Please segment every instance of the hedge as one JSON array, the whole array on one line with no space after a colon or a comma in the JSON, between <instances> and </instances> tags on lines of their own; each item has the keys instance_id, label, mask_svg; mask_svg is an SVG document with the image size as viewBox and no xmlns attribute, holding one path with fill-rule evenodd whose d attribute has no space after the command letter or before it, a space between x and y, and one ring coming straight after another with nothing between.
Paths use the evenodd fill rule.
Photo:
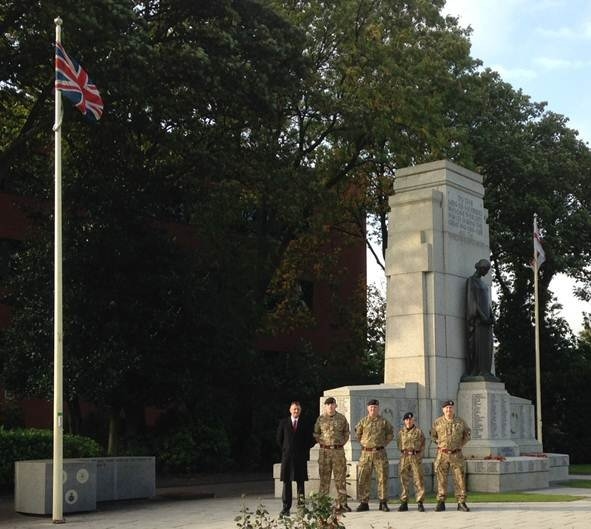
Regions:
<instances>
[{"instance_id":1,"label":"hedge","mask_svg":"<svg viewBox=\"0 0 591 529\"><path fill-rule=\"evenodd\" d=\"M52 430L30 429L17 429L5 430L0 426L0 487L4 488L14 484L14 462L20 460L51 459L53 455L53 434ZM102 447L91 438L68 434L63 435L63 448L64 458L98 457L102 455Z\"/></svg>"}]
</instances>

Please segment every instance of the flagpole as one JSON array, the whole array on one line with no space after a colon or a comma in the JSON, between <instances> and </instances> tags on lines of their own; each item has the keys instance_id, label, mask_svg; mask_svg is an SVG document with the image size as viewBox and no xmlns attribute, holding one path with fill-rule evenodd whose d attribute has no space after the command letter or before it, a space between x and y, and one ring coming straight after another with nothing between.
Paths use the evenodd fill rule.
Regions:
<instances>
[{"instance_id":1,"label":"flagpole","mask_svg":"<svg viewBox=\"0 0 591 529\"><path fill-rule=\"evenodd\" d=\"M62 260L62 195L61 182L62 178L61 137L62 107L61 92L55 89L55 98L54 136L55 140L54 167L55 176L54 203L54 383L53 424L53 500L52 519L53 523L64 523L63 512L63 354ZM61 43L61 31L62 19L58 17L55 20L55 37L56 43Z\"/></svg>"},{"instance_id":2,"label":"flagpole","mask_svg":"<svg viewBox=\"0 0 591 529\"><path fill-rule=\"evenodd\" d=\"M534 247L534 260L533 264L534 280L534 301L535 323L535 361L536 383L536 415L537 437L538 442L543 446L542 431L542 415L541 392L541 377L540 354L539 321L539 298L538 281L539 271L538 254ZM537 214L534 214L534 234L537 233Z\"/></svg>"}]
</instances>

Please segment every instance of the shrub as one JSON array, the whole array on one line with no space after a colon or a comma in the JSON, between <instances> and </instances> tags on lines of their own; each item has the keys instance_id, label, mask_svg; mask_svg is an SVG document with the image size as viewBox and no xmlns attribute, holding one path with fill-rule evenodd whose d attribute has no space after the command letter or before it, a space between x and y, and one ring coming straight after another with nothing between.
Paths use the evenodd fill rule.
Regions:
<instances>
[{"instance_id":1,"label":"shrub","mask_svg":"<svg viewBox=\"0 0 591 529\"><path fill-rule=\"evenodd\" d=\"M316 494L312 494L306 501L303 506L298 506L297 511L293 516L275 518L270 515L266 507L262 503L253 511L243 505L239 515L234 520L239 529L346 529L341 519L345 516L340 514L334 501L328 496Z\"/></svg>"},{"instance_id":2,"label":"shrub","mask_svg":"<svg viewBox=\"0 0 591 529\"><path fill-rule=\"evenodd\" d=\"M0 487L6 488L14 483L14 462L20 460L51 459L53 455L53 434L52 430L28 429L5 430L0 426ZM64 458L97 457L102 454L102 449L98 443L92 439L85 437L68 434L64 434L63 441Z\"/></svg>"},{"instance_id":3,"label":"shrub","mask_svg":"<svg viewBox=\"0 0 591 529\"><path fill-rule=\"evenodd\" d=\"M163 440L158 459L162 469L165 472L178 473L188 473L193 470L195 463L196 444L190 431L186 430L182 430L171 435Z\"/></svg>"},{"instance_id":4,"label":"shrub","mask_svg":"<svg viewBox=\"0 0 591 529\"><path fill-rule=\"evenodd\" d=\"M183 428L160 440L157 458L160 470L166 473L184 473L210 471L220 471L226 469L230 464L230 444L225 430L221 427L213 427L200 424L192 427Z\"/></svg>"}]
</instances>

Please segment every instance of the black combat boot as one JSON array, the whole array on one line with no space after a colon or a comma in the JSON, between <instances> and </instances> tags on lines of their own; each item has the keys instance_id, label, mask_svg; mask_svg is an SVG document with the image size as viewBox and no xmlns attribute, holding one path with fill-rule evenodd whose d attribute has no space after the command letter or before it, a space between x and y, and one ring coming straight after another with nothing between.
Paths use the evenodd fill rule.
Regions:
<instances>
[{"instance_id":1,"label":"black combat boot","mask_svg":"<svg viewBox=\"0 0 591 529\"><path fill-rule=\"evenodd\" d=\"M417 503L418 507L418 511L421 512L425 512L424 505L423 507L423 502L419 502Z\"/></svg>"},{"instance_id":2,"label":"black combat boot","mask_svg":"<svg viewBox=\"0 0 591 529\"><path fill-rule=\"evenodd\" d=\"M401 502L401 503L398 509L398 512L404 512L408 511L408 503L406 502Z\"/></svg>"},{"instance_id":3,"label":"black combat boot","mask_svg":"<svg viewBox=\"0 0 591 529\"><path fill-rule=\"evenodd\" d=\"M458 511L469 512L470 512L470 510L468 506L467 506L465 502L459 502L457 508Z\"/></svg>"},{"instance_id":4,"label":"black combat boot","mask_svg":"<svg viewBox=\"0 0 591 529\"><path fill-rule=\"evenodd\" d=\"M367 502L361 502L357 508L356 511L359 512L369 511L369 506Z\"/></svg>"},{"instance_id":5,"label":"black combat boot","mask_svg":"<svg viewBox=\"0 0 591 529\"><path fill-rule=\"evenodd\" d=\"M380 511L389 512L390 510L388 506L387 501L383 500L385 501L380 500L379 505L379 509Z\"/></svg>"},{"instance_id":6,"label":"black combat boot","mask_svg":"<svg viewBox=\"0 0 591 529\"><path fill-rule=\"evenodd\" d=\"M444 501L438 501L436 505L435 510L437 512L441 512L446 510Z\"/></svg>"}]
</instances>

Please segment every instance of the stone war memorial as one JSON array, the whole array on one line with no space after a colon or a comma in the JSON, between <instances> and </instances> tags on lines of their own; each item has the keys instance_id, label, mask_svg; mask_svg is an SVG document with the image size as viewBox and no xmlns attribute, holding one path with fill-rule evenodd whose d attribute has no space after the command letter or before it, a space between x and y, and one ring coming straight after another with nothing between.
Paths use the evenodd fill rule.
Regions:
<instances>
[{"instance_id":1,"label":"stone war memorial","mask_svg":"<svg viewBox=\"0 0 591 529\"><path fill-rule=\"evenodd\" d=\"M489 240L488 213L483 204L484 190L482 176L447 160L443 160L397 170L393 194L390 198L389 231L386 260L387 295L384 383L378 385L348 386L326 390L320 400L320 412L325 398L330 395L336 399L339 412L345 415L351 427L353 437L344 447L349 466L348 495L357 500L357 469L361 448L353 433L355 425L366 413L367 401L379 398L382 415L394 425L396 432L401 426L403 414L410 411L427 438L423 462L426 491L434 490L433 463L437 448L430 440L430 430L434 420L441 415L441 403L449 399L456 401L456 413L465 420L472 431L471 439L464 448L468 491L495 492L522 490L548 487L550 482L568 478L568 454L543 454L543 447L535 438L534 407L531 401L508 393L503 383L492 371L492 316L490 308ZM387 448L390 467L389 490L391 499L399 495L398 452L394 441ZM317 445L312 451L308 466L309 476L308 493L318 489ZM274 465L275 495L280 497L279 465Z\"/></svg>"}]
</instances>

